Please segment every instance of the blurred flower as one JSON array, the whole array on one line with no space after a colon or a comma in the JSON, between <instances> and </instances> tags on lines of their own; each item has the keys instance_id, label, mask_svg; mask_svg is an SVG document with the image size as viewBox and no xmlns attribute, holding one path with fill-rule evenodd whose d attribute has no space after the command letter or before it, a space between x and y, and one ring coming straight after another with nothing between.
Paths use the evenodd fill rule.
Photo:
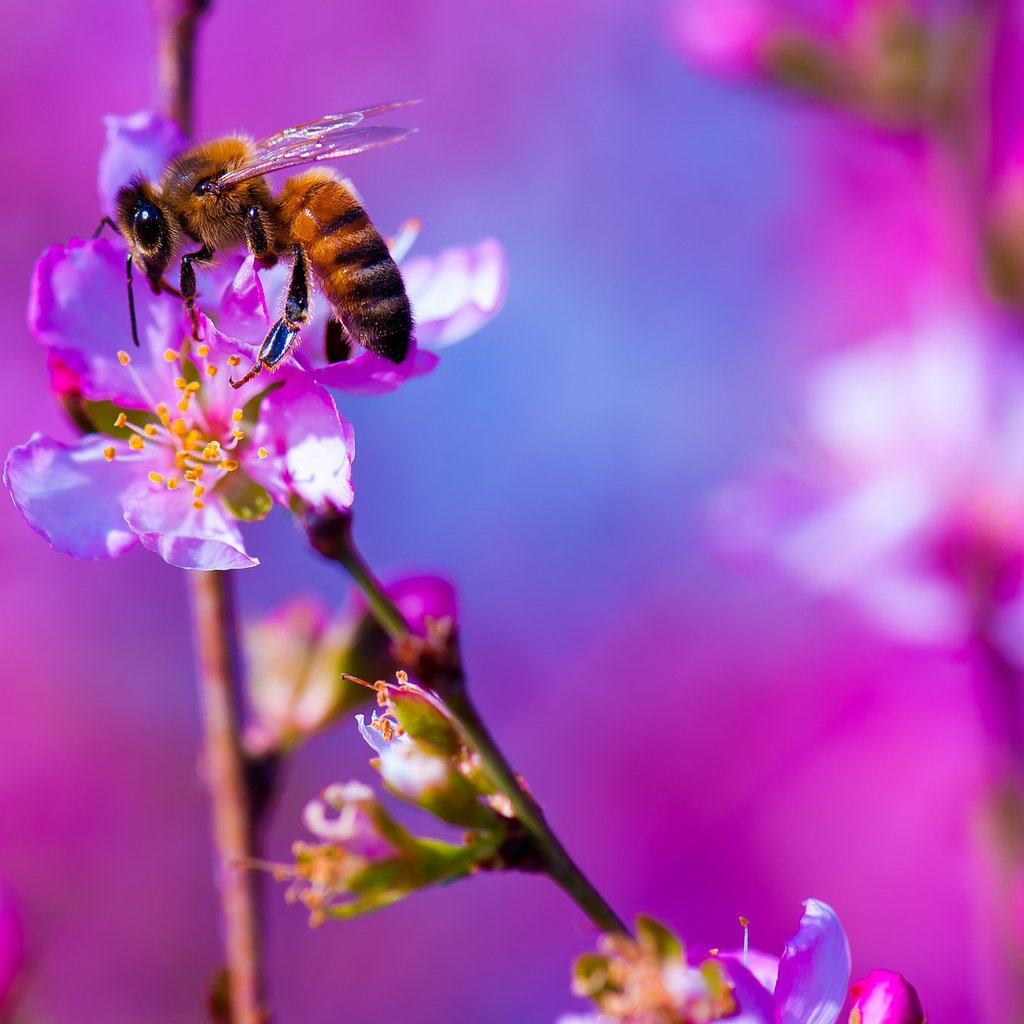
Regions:
<instances>
[{"instance_id":1,"label":"blurred flower","mask_svg":"<svg viewBox=\"0 0 1024 1024\"><path fill-rule=\"evenodd\" d=\"M593 1000L601 1012L593 1018L563 1017L559 1024L591 1021L595 1024L696 1024L723 1019L742 1024L835 1024L846 998L851 958L846 935L834 911L820 900L808 899L797 931L787 942L781 960L759 952L689 952L672 932L650 918L638 918L636 940L615 936L603 936L599 954L586 954L576 962L574 992Z\"/></svg>"},{"instance_id":2,"label":"blurred flower","mask_svg":"<svg viewBox=\"0 0 1024 1024\"><path fill-rule=\"evenodd\" d=\"M575 963L573 989L577 995L593 1000L601 1013L593 1017L562 1017L559 1024L622 1022L626 1024L701 1024L722 1019L736 1020L739 1009L730 980L727 966L712 956L689 958L685 948L674 934L651 918L641 917L637 920L635 939L620 935L605 935L600 938L598 952L581 956Z\"/></svg>"},{"instance_id":3,"label":"blurred flower","mask_svg":"<svg viewBox=\"0 0 1024 1024\"><path fill-rule=\"evenodd\" d=\"M0 883L0 1016L7 1005L12 993L16 979L21 970L24 960L24 938L21 923L12 894Z\"/></svg>"},{"instance_id":4,"label":"blurred flower","mask_svg":"<svg viewBox=\"0 0 1024 1024\"><path fill-rule=\"evenodd\" d=\"M980 617L990 622L994 638L1019 660L1024 657L1019 628L1024 611L1021 571L1024 553L1024 368L1010 348L1000 348L981 321L963 313L927 317L906 334L896 332L829 360L812 376L799 437L781 464L722 491L711 512L721 544L737 553L767 552L785 570L814 591L846 595L889 632L918 642L960 645L972 636Z\"/></svg>"},{"instance_id":5,"label":"blurred flower","mask_svg":"<svg viewBox=\"0 0 1024 1024\"><path fill-rule=\"evenodd\" d=\"M307 378L243 407L227 380L227 367L240 359L233 340L222 334L205 315L200 317L203 342L195 344L179 298L138 288L136 302L141 349L117 351L116 341L129 333L123 277L127 250L123 242L103 239L51 247L36 266L29 319L35 336L77 380L78 390L97 429L69 445L38 434L8 455L3 477L22 516L55 548L80 558L118 557L140 542L175 566L203 569L239 568L259 564L247 554L235 521L265 517L273 502L346 509L352 502L353 433L326 390ZM233 280L227 283L220 301L230 304L237 300Z\"/></svg>"},{"instance_id":6,"label":"blurred flower","mask_svg":"<svg viewBox=\"0 0 1024 1024\"><path fill-rule=\"evenodd\" d=\"M849 0L843 3L810 5L787 0L678 0L670 10L669 32L674 45L687 60L716 74L770 82L840 106L889 126L922 126L949 101L948 87L961 84L962 68L955 59L942 63L936 57L952 51L972 27L966 18L938 17L918 0ZM956 55L962 59L963 46Z\"/></svg>"},{"instance_id":7,"label":"blurred flower","mask_svg":"<svg viewBox=\"0 0 1024 1024\"><path fill-rule=\"evenodd\" d=\"M461 844L414 836L391 816L368 787L355 781L342 785L332 785L307 805L302 817L308 830L319 839L319 843L296 842L291 849L295 863L260 865L271 869L276 879L291 881L285 897L290 902L300 902L309 910L311 926L323 924L328 917L345 918L387 906L426 886L451 881L471 873L482 859L492 856L497 838L479 834L465 837Z\"/></svg>"},{"instance_id":8,"label":"blurred flower","mask_svg":"<svg viewBox=\"0 0 1024 1024\"><path fill-rule=\"evenodd\" d=\"M899 973L883 970L874 970L863 979L854 982L851 987L852 1007L849 1024L925 1024L925 1015L916 990Z\"/></svg>"},{"instance_id":9,"label":"blurred flower","mask_svg":"<svg viewBox=\"0 0 1024 1024\"><path fill-rule=\"evenodd\" d=\"M368 703L374 695L364 687L341 676L345 673L370 680L392 676L397 669L388 637L360 598L352 608L332 615L323 601L304 596L292 598L244 631L248 666L249 701L255 718L246 731L246 746L256 755L290 747L330 724L345 712ZM385 587L416 635L425 635L427 621L455 617L455 593L451 583L437 576L417 575L398 578Z\"/></svg>"}]
</instances>

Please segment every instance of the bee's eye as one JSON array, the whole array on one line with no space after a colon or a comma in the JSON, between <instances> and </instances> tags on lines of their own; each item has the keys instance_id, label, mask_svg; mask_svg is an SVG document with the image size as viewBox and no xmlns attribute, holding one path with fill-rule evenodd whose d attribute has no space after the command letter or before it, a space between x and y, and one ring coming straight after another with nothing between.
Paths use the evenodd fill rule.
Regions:
<instances>
[{"instance_id":1,"label":"bee's eye","mask_svg":"<svg viewBox=\"0 0 1024 1024\"><path fill-rule=\"evenodd\" d=\"M164 219L159 209L155 204L143 199L138 201L132 220L133 231L139 244L143 249L150 250L158 248L165 233Z\"/></svg>"}]
</instances>

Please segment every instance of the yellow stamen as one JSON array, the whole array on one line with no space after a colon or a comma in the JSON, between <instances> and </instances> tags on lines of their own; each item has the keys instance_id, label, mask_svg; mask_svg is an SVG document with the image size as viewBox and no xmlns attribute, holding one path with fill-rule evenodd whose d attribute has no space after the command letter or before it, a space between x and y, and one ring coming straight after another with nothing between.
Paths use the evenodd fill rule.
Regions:
<instances>
[{"instance_id":1,"label":"yellow stamen","mask_svg":"<svg viewBox=\"0 0 1024 1024\"><path fill-rule=\"evenodd\" d=\"M115 447L111 445L104 448L103 453L107 461L111 461L114 459L116 452Z\"/></svg>"},{"instance_id":2,"label":"yellow stamen","mask_svg":"<svg viewBox=\"0 0 1024 1024\"><path fill-rule=\"evenodd\" d=\"M235 422L241 422L243 418L244 414L242 408L235 408L232 412L232 420Z\"/></svg>"},{"instance_id":3,"label":"yellow stamen","mask_svg":"<svg viewBox=\"0 0 1024 1024\"><path fill-rule=\"evenodd\" d=\"M238 460L232 459L223 459L220 464L221 467L228 471L233 471L239 469L239 464Z\"/></svg>"},{"instance_id":4,"label":"yellow stamen","mask_svg":"<svg viewBox=\"0 0 1024 1024\"><path fill-rule=\"evenodd\" d=\"M185 390L188 382L184 377L177 377L174 382L175 386L180 390Z\"/></svg>"},{"instance_id":5,"label":"yellow stamen","mask_svg":"<svg viewBox=\"0 0 1024 1024\"><path fill-rule=\"evenodd\" d=\"M205 487L200 484L196 484L193 489L193 494L194 498L199 498L203 495L205 491Z\"/></svg>"},{"instance_id":6,"label":"yellow stamen","mask_svg":"<svg viewBox=\"0 0 1024 1024\"><path fill-rule=\"evenodd\" d=\"M192 507L198 511L202 510L205 506L203 501L197 499L192 502Z\"/></svg>"},{"instance_id":7,"label":"yellow stamen","mask_svg":"<svg viewBox=\"0 0 1024 1024\"><path fill-rule=\"evenodd\" d=\"M189 400L187 396L177 403L177 407L179 411L184 412L188 410L189 406Z\"/></svg>"},{"instance_id":8,"label":"yellow stamen","mask_svg":"<svg viewBox=\"0 0 1024 1024\"><path fill-rule=\"evenodd\" d=\"M201 386L198 381L188 382L186 390L189 392L193 393L199 390Z\"/></svg>"},{"instance_id":9,"label":"yellow stamen","mask_svg":"<svg viewBox=\"0 0 1024 1024\"><path fill-rule=\"evenodd\" d=\"M260 459L264 459L269 457L269 452L265 447L261 447L257 449L257 454Z\"/></svg>"},{"instance_id":10,"label":"yellow stamen","mask_svg":"<svg viewBox=\"0 0 1024 1024\"><path fill-rule=\"evenodd\" d=\"M184 472L184 477L188 482L193 482L199 479L198 475L194 469L189 469Z\"/></svg>"},{"instance_id":11,"label":"yellow stamen","mask_svg":"<svg viewBox=\"0 0 1024 1024\"><path fill-rule=\"evenodd\" d=\"M120 428L124 428L127 422L127 418L126 413L122 412L118 414L115 420L115 427Z\"/></svg>"},{"instance_id":12,"label":"yellow stamen","mask_svg":"<svg viewBox=\"0 0 1024 1024\"><path fill-rule=\"evenodd\" d=\"M176 361L179 357L179 353L169 348L165 350L164 355L165 360L170 363Z\"/></svg>"},{"instance_id":13,"label":"yellow stamen","mask_svg":"<svg viewBox=\"0 0 1024 1024\"><path fill-rule=\"evenodd\" d=\"M151 437L156 435L158 431L155 425L150 423L145 425L144 430L147 435Z\"/></svg>"},{"instance_id":14,"label":"yellow stamen","mask_svg":"<svg viewBox=\"0 0 1024 1024\"><path fill-rule=\"evenodd\" d=\"M186 421L182 418L177 418L172 422L171 427L172 430L176 435L184 437L188 430Z\"/></svg>"},{"instance_id":15,"label":"yellow stamen","mask_svg":"<svg viewBox=\"0 0 1024 1024\"><path fill-rule=\"evenodd\" d=\"M128 353L122 350L117 351L117 357L122 366L126 366L131 362L130 357Z\"/></svg>"},{"instance_id":16,"label":"yellow stamen","mask_svg":"<svg viewBox=\"0 0 1024 1024\"><path fill-rule=\"evenodd\" d=\"M218 371L218 366L211 364L206 367L206 371L208 375L212 377L216 375Z\"/></svg>"},{"instance_id":17,"label":"yellow stamen","mask_svg":"<svg viewBox=\"0 0 1024 1024\"><path fill-rule=\"evenodd\" d=\"M148 475L150 480L155 483L161 483L164 481L164 477L159 473L154 471L150 471Z\"/></svg>"},{"instance_id":18,"label":"yellow stamen","mask_svg":"<svg viewBox=\"0 0 1024 1024\"><path fill-rule=\"evenodd\" d=\"M230 355L227 360L228 364L233 367L238 366L241 361L241 357L237 355Z\"/></svg>"},{"instance_id":19,"label":"yellow stamen","mask_svg":"<svg viewBox=\"0 0 1024 1024\"><path fill-rule=\"evenodd\" d=\"M129 440L129 445L132 449L137 451L142 450L145 446L143 439L137 435L133 435Z\"/></svg>"},{"instance_id":20,"label":"yellow stamen","mask_svg":"<svg viewBox=\"0 0 1024 1024\"><path fill-rule=\"evenodd\" d=\"M178 478L173 476L166 479L166 486L168 490L175 490L178 486L179 482Z\"/></svg>"},{"instance_id":21,"label":"yellow stamen","mask_svg":"<svg viewBox=\"0 0 1024 1024\"><path fill-rule=\"evenodd\" d=\"M206 357L209 353L209 346L205 344L201 344L197 349L197 355L201 357Z\"/></svg>"},{"instance_id":22,"label":"yellow stamen","mask_svg":"<svg viewBox=\"0 0 1024 1024\"><path fill-rule=\"evenodd\" d=\"M232 432L234 438L238 440L243 440L246 435L244 431L238 428L234 428Z\"/></svg>"}]
</instances>

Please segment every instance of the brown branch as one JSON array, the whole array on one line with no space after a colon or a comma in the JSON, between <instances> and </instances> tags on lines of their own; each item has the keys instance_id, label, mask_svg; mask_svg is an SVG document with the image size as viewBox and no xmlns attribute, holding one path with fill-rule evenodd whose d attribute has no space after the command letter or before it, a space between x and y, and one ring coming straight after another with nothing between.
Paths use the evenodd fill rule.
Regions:
<instances>
[{"instance_id":1,"label":"brown branch","mask_svg":"<svg viewBox=\"0 0 1024 1024\"><path fill-rule=\"evenodd\" d=\"M237 634L231 572L197 571L189 572L200 685L205 727L205 774L211 797L213 827L228 973L232 1024L261 1024L268 1019L263 1003L262 964L258 902L258 875L246 868L255 853L254 830L238 721L239 689L238 659L232 640Z\"/></svg>"},{"instance_id":2,"label":"brown branch","mask_svg":"<svg viewBox=\"0 0 1024 1024\"><path fill-rule=\"evenodd\" d=\"M193 102L195 45L199 21L211 5L212 0L153 0L153 8L158 30L156 62L156 103L161 111L171 117L179 124L186 136L192 136L194 108Z\"/></svg>"},{"instance_id":3,"label":"brown branch","mask_svg":"<svg viewBox=\"0 0 1024 1024\"><path fill-rule=\"evenodd\" d=\"M240 733L241 686L237 649L237 633L231 572L189 572L200 690L205 732L205 772L210 793L217 876L227 968L228 1019L234 1024L264 1024L269 1018L263 1002L263 975L257 874L245 867L256 854L255 802ZM211 0L152 0L157 29L156 82L158 108L178 123L187 137L192 133L195 50L199 21L211 5Z\"/></svg>"}]
</instances>

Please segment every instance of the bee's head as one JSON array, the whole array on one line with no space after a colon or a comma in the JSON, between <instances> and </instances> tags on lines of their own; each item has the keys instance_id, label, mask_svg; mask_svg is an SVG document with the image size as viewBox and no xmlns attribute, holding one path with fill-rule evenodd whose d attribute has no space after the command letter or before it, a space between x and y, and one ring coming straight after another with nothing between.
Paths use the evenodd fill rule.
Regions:
<instances>
[{"instance_id":1,"label":"bee's head","mask_svg":"<svg viewBox=\"0 0 1024 1024\"><path fill-rule=\"evenodd\" d=\"M132 252L133 259L140 264L149 279L154 282L162 277L173 255L180 230L176 220L162 203L158 190L148 181L136 176L118 191L116 202L116 211L120 229Z\"/></svg>"}]
</instances>

